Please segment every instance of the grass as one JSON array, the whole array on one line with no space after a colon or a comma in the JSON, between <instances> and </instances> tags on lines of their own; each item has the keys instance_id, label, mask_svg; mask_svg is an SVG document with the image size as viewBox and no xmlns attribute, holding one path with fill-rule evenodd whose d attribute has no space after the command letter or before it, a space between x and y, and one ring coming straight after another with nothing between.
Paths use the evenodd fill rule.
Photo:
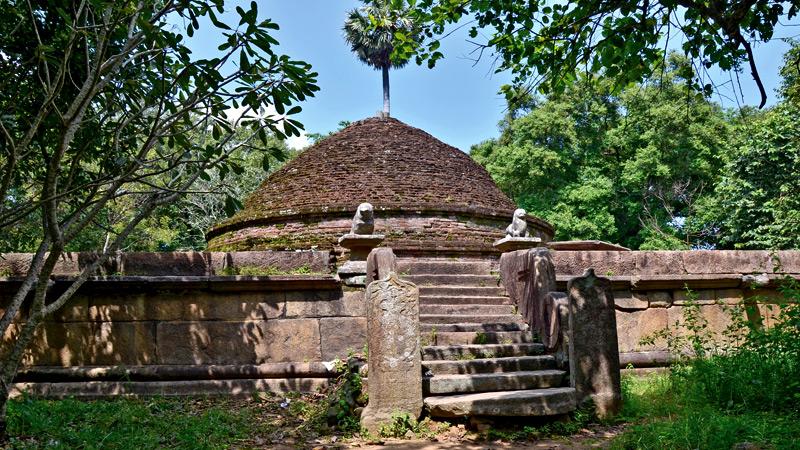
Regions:
<instances>
[{"instance_id":1,"label":"grass","mask_svg":"<svg viewBox=\"0 0 800 450\"><path fill-rule=\"evenodd\" d=\"M212 403L198 399L194 400L157 398L140 400L130 399L101 400L88 402L71 399L59 400L36 400L27 398L10 402L8 411L9 429L12 447L27 449L50 448L96 448L113 449L148 448L205 449L220 448L245 439L257 431L258 423L253 420L255 407L251 406L231 408L229 403L217 400Z\"/></svg>"},{"instance_id":2,"label":"grass","mask_svg":"<svg viewBox=\"0 0 800 450\"><path fill-rule=\"evenodd\" d=\"M759 448L798 449L797 438L800 434L800 417L794 414L763 411L725 411L710 404L703 399L694 397L690 388L672 374L666 373L641 377L629 376L623 378L624 407L620 420L632 423L623 434L614 441L611 448L616 449L732 449L736 444L749 443Z\"/></svg>"}]
</instances>

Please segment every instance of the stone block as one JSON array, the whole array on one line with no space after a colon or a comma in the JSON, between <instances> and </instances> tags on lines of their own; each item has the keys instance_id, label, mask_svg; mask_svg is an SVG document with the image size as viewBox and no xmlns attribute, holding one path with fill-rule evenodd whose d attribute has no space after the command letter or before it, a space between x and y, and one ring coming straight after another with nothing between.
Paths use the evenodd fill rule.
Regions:
<instances>
[{"instance_id":1,"label":"stone block","mask_svg":"<svg viewBox=\"0 0 800 450\"><path fill-rule=\"evenodd\" d=\"M649 305L647 295L639 292L633 292L629 290L623 291L614 291L613 293L616 308L626 310L638 310L647 309Z\"/></svg>"},{"instance_id":2,"label":"stone block","mask_svg":"<svg viewBox=\"0 0 800 450\"><path fill-rule=\"evenodd\" d=\"M683 263L682 252L678 251L638 251L640 252L630 252L635 255L635 270L637 276L658 275L681 274L686 273Z\"/></svg>"},{"instance_id":3,"label":"stone block","mask_svg":"<svg viewBox=\"0 0 800 450\"><path fill-rule=\"evenodd\" d=\"M286 293L286 317L327 317L340 316L361 317L365 316L365 307L363 291L302 291Z\"/></svg>"},{"instance_id":4,"label":"stone block","mask_svg":"<svg viewBox=\"0 0 800 450\"><path fill-rule=\"evenodd\" d=\"M400 280L396 273L390 273L387 278L372 282L367 288L366 296L368 307L368 353L369 379L368 387L369 401L361 416L361 424L372 433L376 433L382 424L392 420L393 415L407 413L416 420L422 412L422 381L419 330L419 289L412 283Z\"/></svg>"},{"instance_id":5,"label":"stone block","mask_svg":"<svg viewBox=\"0 0 800 450\"><path fill-rule=\"evenodd\" d=\"M773 261L773 267L779 270L780 273L793 274L800 274L800 251L796 250L786 250L782 251L778 251L775 257L778 261Z\"/></svg>"},{"instance_id":6,"label":"stone block","mask_svg":"<svg viewBox=\"0 0 800 450\"><path fill-rule=\"evenodd\" d=\"M650 308L668 308L672 306L673 300L672 291L649 291L647 295L649 302Z\"/></svg>"},{"instance_id":7,"label":"stone block","mask_svg":"<svg viewBox=\"0 0 800 450\"><path fill-rule=\"evenodd\" d=\"M704 331L710 332L714 339L722 344L724 337L723 332L733 323L733 315L736 310L726 305L711 304L699 306L700 314L707 322L704 328ZM676 307L668 309L668 318L672 333L677 336L687 336L691 333L685 326L684 310L685 306L680 307Z\"/></svg>"},{"instance_id":8,"label":"stone block","mask_svg":"<svg viewBox=\"0 0 800 450\"><path fill-rule=\"evenodd\" d=\"M668 309L658 308L651 309L632 311L616 311L616 317L619 348L621 352L648 350L653 348L640 345L641 339L651 335L655 332L665 328L669 325Z\"/></svg>"},{"instance_id":9,"label":"stone block","mask_svg":"<svg viewBox=\"0 0 800 450\"><path fill-rule=\"evenodd\" d=\"M713 273L726 274L737 273L741 274L771 272L771 263L768 251L718 250L694 250L682 252L684 268L688 274L696 274Z\"/></svg>"},{"instance_id":10,"label":"stone block","mask_svg":"<svg viewBox=\"0 0 800 450\"><path fill-rule=\"evenodd\" d=\"M258 268L288 273L306 266L312 273L329 273L330 251L244 251L242 252L210 252L209 257L213 273L220 274L226 269L247 268Z\"/></svg>"},{"instance_id":11,"label":"stone block","mask_svg":"<svg viewBox=\"0 0 800 450\"><path fill-rule=\"evenodd\" d=\"M691 291L691 295L687 290L679 290L673 291L673 305L683 305L687 303L690 298L697 304L703 305L706 304L714 304L716 301L716 294L715 290L705 289Z\"/></svg>"},{"instance_id":12,"label":"stone block","mask_svg":"<svg viewBox=\"0 0 800 450\"><path fill-rule=\"evenodd\" d=\"M59 309L51 316L47 318L48 321L63 322L84 322L88 320L89 314L89 296L77 294L68 301L63 307Z\"/></svg>"},{"instance_id":13,"label":"stone block","mask_svg":"<svg viewBox=\"0 0 800 450\"><path fill-rule=\"evenodd\" d=\"M635 265L635 253L624 251L553 251L553 257L554 263L558 274L574 275L581 275L587 268L593 268L595 272L607 276L617 276L630 275L633 273Z\"/></svg>"},{"instance_id":14,"label":"stone block","mask_svg":"<svg viewBox=\"0 0 800 450\"><path fill-rule=\"evenodd\" d=\"M96 344L91 324L86 322L68 323L45 322L38 326L30 343L22 355L22 365L60 366L64 367L88 364L87 356L89 347ZM12 324L7 331L3 340L7 343L17 338L24 324ZM4 346L3 351L7 351L8 347Z\"/></svg>"},{"instance_id":15,"label":"stone block","mask_svg":"<svg viewBox=\"0 0 800 450\"><path fill-rule=\"evenodd\" d=\"M744 299L744 293L742 289L719 289L715 291L715 298L718 303L733 305L742 303Z\"/></svg>"},{"instance_id":16,"label":"stone block","mask_svg":"<svg viewBox=\"0 0 800 450\"><path fill-rule=\"evenodd\" d=\"M89 302L88 320L93 321L106 322L152 320L157 317L148 317L148 304L159 302L165 309L167 306L167 302L163 302L161 297L153 298L143 293L136 293L124 294L114 295L98 295L92 296Z\"/></svg>"},{"instance_id":17,"label":"stone block","mask_svg":"<svg viewBox=\"0 0 800 450\"><path fill-rule=\"evenodd\" d=\"M285 296L283 292L251 292L209 293L200 291L178 294L167 294L151 300L147 306L147 316L161 321L180 320L190 321L199 320L223 320L232 321L263 320L282 317L285 313Z\"/></svg>"},{"instance_id":18,"label":"stone block","mask_svg":"<svg viewBox=\"0 0 800 450\"><path fill-rule=\"evenodd\" d=\"M128 252L122 254L120 271L125 275L148 276L203 276L208 274L207 262L204 254L199 252Z\"/></svg>"},{"instance_id":19,"label":"stone block","mask_svg":"<svg viewBox=\"0 0 800 450\"><path fill-rule=\"evenodd\" d=\"M91 365L140 365L155 364L157 360L156 351L155 322L104 322L92 324L92 333L91 338L84 350L86 360L84 364Z\"/></svg>"},{"instance_id":20,"label":"stone block","mask_svg":"<svg viewBox=\"0 0 800 450\"><path fill-rule=\"evenodd\" d=\"M571 385L575 388L578 405L590 397L594 402L596 411L599 417L607 417L616 414L622 406L618 339L614 303L610 280L597 277L591 269L587 269L583 276L574 278L568 282L568 290L570 313L570 339L569 343L570 355L570 373Z\"/></svg>"},{"instance_id":21,"label":"stone block","mask_svg":"<svg viewBox=\"0 0 800 450\"><path fill-rule=\"evenodd\" d=\"M308 362L321 360L319 324L317 319L278 319L266 321L220 322L212 321L190 322L162 322L157 325L158 353L161 364L259 364L273 362Z\"/></svg>"},{"instance_id":22,"label":"stone block","mask_svg":"<svg viewBox=\"0 0 800 450\"><path fill-rule=\"evenodd\" d=\"M346 359L349 354L362 352L367 339L367 322L366 318L360 317L344 317L340 318L324 318L320 319L321 352L323 361L330 361L336 359Z\"/></svg>"}]
</instances>

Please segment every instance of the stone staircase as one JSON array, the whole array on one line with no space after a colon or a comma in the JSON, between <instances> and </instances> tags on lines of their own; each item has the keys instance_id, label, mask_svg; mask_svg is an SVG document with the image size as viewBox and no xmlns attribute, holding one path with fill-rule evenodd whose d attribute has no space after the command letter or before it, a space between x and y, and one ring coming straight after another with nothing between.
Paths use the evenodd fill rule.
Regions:
<instances>
[{"instance_id":1,"label":"stone staircase","mask_svg":"<svg viewBox=\"0 0 800 450\"><path fill-rule=\"evenodd\" d=\"M398 269L403 278L418 285L420 292L420 332L422 344L423 390L425 407L431 416L443 418L473 416L544 416L565 414L575 409L575 390L568 387L568 374L557 367L555 357L544 353L544 346L537 342L493 272L493 261L488 259L412 258L398 260Z\"/></svg>"}]
</instances>

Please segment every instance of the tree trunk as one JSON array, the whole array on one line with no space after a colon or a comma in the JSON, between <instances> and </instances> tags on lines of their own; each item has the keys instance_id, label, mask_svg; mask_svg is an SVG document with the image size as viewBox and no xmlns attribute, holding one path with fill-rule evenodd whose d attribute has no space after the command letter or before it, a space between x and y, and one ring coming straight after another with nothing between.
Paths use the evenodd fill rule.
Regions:
<instances>
[{"instance_id":1,"label":"tree trunk","mask_svg":"<svg viewBox=\"0 0 800 450\"><path fill-rule=\"evenodd\" d=\"M5 385L0 388L0 445L4 445L8 443L7 416L8 389Z\"/></svg>"},{"instance_id":2,"label":"tree trunk","mask_svg":"<svg viewBox=\"0 0 800 450\"><path fill-rule=\"evenodd\" d=\"M390 117L390 98L389 75L389 66L385 64L382 68L383 92L383 117Z\"/></svg>"}]
</instances>

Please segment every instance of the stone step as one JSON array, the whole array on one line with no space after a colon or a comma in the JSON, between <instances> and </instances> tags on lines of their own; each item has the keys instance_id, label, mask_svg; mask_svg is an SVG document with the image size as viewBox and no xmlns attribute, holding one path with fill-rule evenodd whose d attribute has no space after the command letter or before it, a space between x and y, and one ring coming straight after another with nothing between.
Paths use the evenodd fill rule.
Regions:
<instances>
[{"instance_id":1,"label":"stone step","mask_svg":"<svg viewBox=\"0 0 800 450\"><path fill-rule=\"evenodd\" d=\"M522 343L518 344L490 344L482 345L478 344L458 345L449 345L427 346L422 348L422 357L424 361L439 360L458 360L472 358L483 358L481 359L508 357L517 357L535 355L541 355L544 351L544 346L540 343Z\"/></svg>"},{"instance_id":2,"label":"stone step","mask_svg":"<svg viewBox=\"0 0 800 450\"><path fill-rule=\"evenodd\" d=\"M422 362L423 372L430 372L434 377L443 375L487 373L514 372L515 371L534 371L555 369L556 365L554 356L550 355L537 355L535 356L523 356L469 359L453 360L438 360L426 361Z\"/></svg>"},{"instance_id":3,"label":"stone step","mask_svg":"<svg viewBox=\"0 0 800 450\"><path fill-rule=\"evenodd\" d=\"M565 372L558 370L542 370L538 371L527 371L504 373L462 374L436 376L423 378L423 395L438 395L457 394L473 392L486 392L520 390L551 388L561 386Z\"/></svg>"},{"instance_id":4,"label":"stone step","mask_svg":"<svg viewBox=\"0 0 800 450\"><path fill-rule=\"evenodd\" d=\"M478 416L549 416L566 414L576 409L575 389L566 387L528 390L492 392L453 395L449 396L432 396L424 399L424 403L431 416L445 418L451 417Z\"/></svg>"},{"instance_id":5,"label":"stone step","mask_svg":"<svg viewBox=\"0 0 800 450\"><path fill-rule=\"evenodd\" d=\"M439 286L419 285L420 297L439 296L453 296L458 297L471 296L506 296L506 292L504 288L495 286L483 287L485 286Z\"/></svg>"},{"instance_id":6,"label":"stone step","mask_svg":"<svg viewBox=\"0 0 800 450\"><path fill-rule=\"evenodd\" d=\"M457 304L461 305L468 304L495 305L512 305L512 301L509 297L503 296L446 296L429 295L429 296L420 296L420 305L449 304Z\"/></svg>"},{"instance_id":7,"label":"stone step","mask_svg":"<svg viewBox=\"0 0 800 450\"><path fill-rule=\"evenodd\" d=\"M413 259L398 259L397 264L398 272L402 274L412 275L425 274L468 274L485 275L491 272L493 264L492 260L464 259Z\"/></svg>"},{"instance_id":8,"label":"stone step","mask_svg":"<svg viewBox=\"0 0 800 450\"><path fill-rule=\"evenodd\" d=\"M481 287L499 287L499 279L493 275L455 274L422 274L420 275L406 275L401 277L404 279L420 286L458 286Z\"/></svg>"},{"instance_id":9,"label":"stone step","mask_svg":"<svg viewBox=\"0 0 800 450\"><path fill-rule=\"evenodd\" d=\"M529 328L527 324L523 323L469 323L447 324L438 324L422 323L420 326L420 333L443 332L479 332L502 331L527 331Z\"/></svg>"},{"instance_id":10,"label":"stone step","mask_svg":"<svg viewBox=\"0 0 800 450\"><path fill-rule=\"evenodd\" d=\"M466 323L521 323L525 320L520 315L514 314L457 314L419 314L420 323L443 324Z\"/></svg>"},{"instance_id":11,"label":"stone step","mask_svg":"<svg viewBox=\"0 0 800 450\"><path fill-rule=\"evenodd\" d=\"M431 344L436 345L459 345L482 344L511 344L532 343L536 342L529 331L502 331L498 332L437 332Z\"/></svg>"},{"instance_id":12,"label":"stone step","mask_svg":"<svg viewBox=\"0 0 800 450\"><path fill-rule=\"evenodd\" d=\"M458 315L506 315L515 314L515 307L512 305L492 305L470 304L438 304L432 305L424 304L420 304L420 314L433 315L453 314Z\"/></svg>"}]
</instances>

